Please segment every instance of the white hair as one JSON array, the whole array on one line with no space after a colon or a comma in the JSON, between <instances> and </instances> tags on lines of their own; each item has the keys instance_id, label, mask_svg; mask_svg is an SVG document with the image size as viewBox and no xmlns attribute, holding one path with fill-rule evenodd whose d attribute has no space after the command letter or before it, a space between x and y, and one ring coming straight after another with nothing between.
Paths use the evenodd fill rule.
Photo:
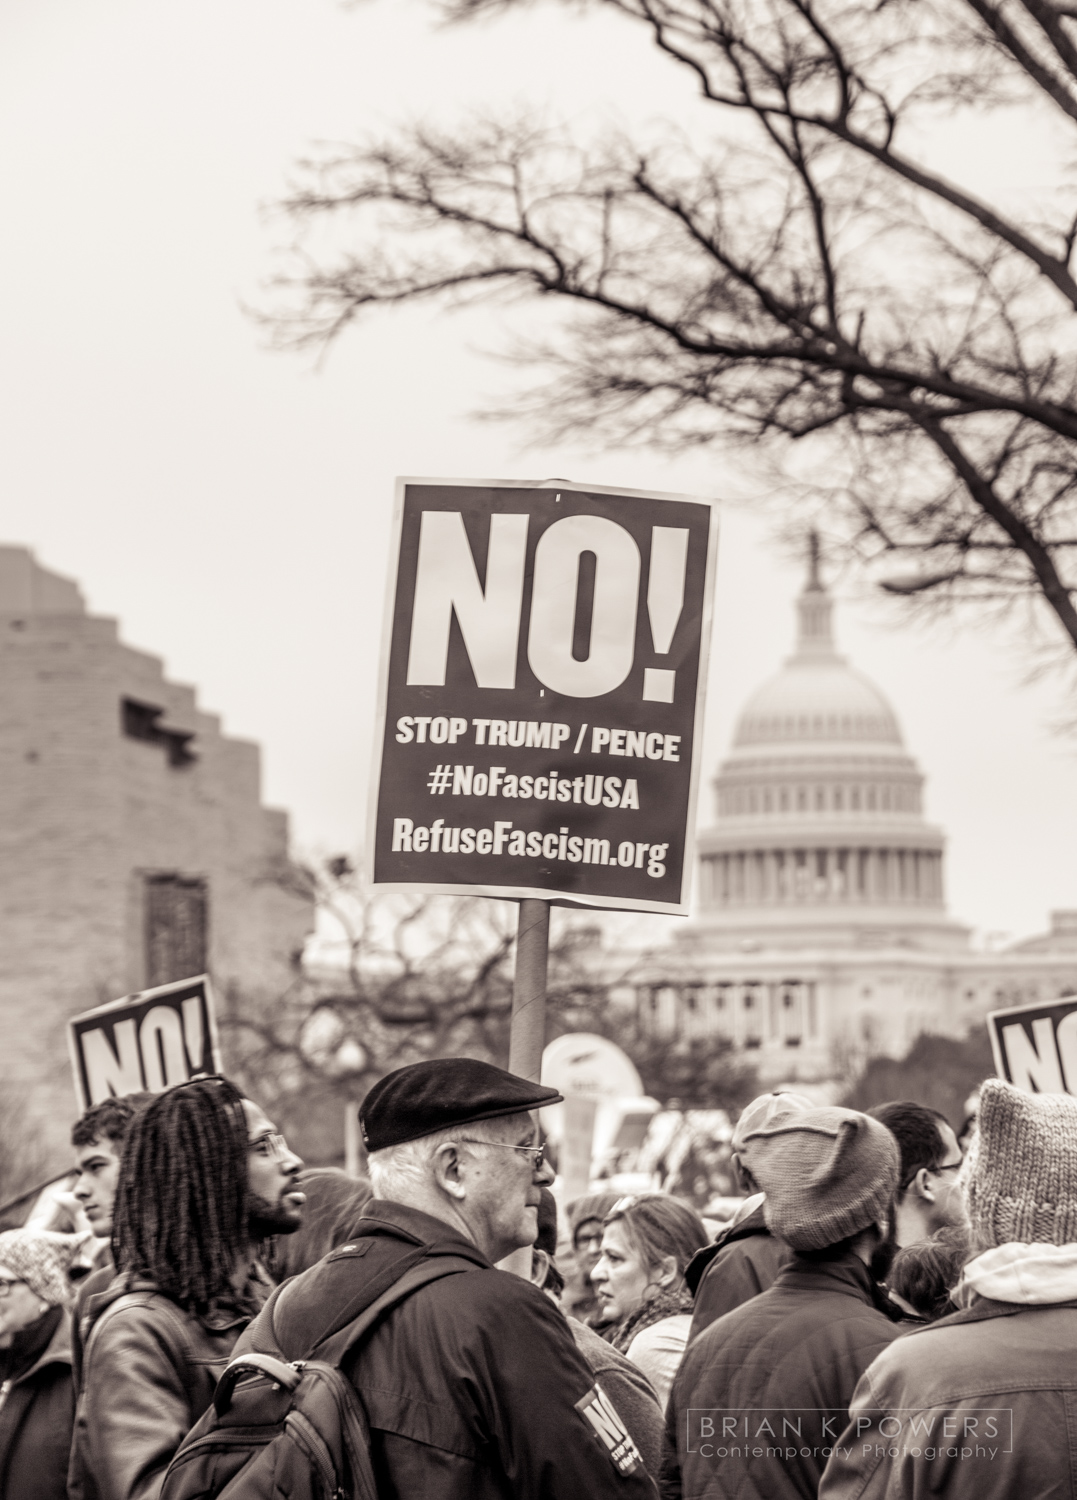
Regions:
<instances>
[{"instance_id":1,"label":"white hair","mask_svg":"<svg viewBox=\"0 0 1077 1500\"><path fill-rule=\"evenodd\" d=\"M432 1163L439 1148L446 1143L459 1143L465 1141L503 1143L506 1135L518 1131L520 1118L527 1112L513 1115L471 1122L455 1127L443 1129L398 1145L387 1147L370 1154L368 1161L368 1174L376 1197L404 1202L416 1189L430 1180Z\"/></svg>"}]
</instances>

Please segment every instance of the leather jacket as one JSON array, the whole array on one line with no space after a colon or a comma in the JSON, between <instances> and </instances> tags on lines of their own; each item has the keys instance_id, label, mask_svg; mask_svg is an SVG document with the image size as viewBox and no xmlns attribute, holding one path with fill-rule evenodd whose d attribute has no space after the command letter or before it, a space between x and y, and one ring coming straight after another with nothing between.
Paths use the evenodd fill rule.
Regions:
<instances>
[{"instance_id":1,"label":"leather jacket","mask_svg":"<svg viewBox=\"0 0 1077 1500\"><path fill-rule=\"evenodd\" d=\"M68 1483L70 1500L157 1500L168 1464L187 1432L211 1402L218 1379L230 1359L235 1342L271 1288L258 1276L248 1285L251 1297L218 1303L204 1315L186 1312L148 1280L119 1274L102 1293L90 1298L80 1328L83 1362Z\"/></svg>"}]
</instances>

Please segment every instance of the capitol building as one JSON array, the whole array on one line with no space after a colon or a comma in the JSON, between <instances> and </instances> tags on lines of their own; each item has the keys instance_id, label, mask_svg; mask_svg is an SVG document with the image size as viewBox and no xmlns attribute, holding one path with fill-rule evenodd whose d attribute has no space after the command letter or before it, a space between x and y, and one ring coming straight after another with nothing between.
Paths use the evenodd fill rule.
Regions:
<instances>
[{"instance_id":1,"label":"capitol building","mask_svg":"<svg viewBox=\"0 0 1077 1500\"><path fill-rule=\"evenodd\" d=\"M833 636L833 602L820 577L814 542L808 580L798 600L797 648L778 673L758 689L741 712L730 751L714 780L713 818L698 838L697 917L642 975L635 994L649 1029L663 1035L722 1035L754 1057L763 1084L818 1084L847 1077L872 1056L903 1057L921 1032L963 1037L989 1010L1077 993L1077 911L1055 911L1050 933L992 954L973 950L968 929L948 916L945 894L945 834L923 817L923 774L904 743L897 718L882 692L839 653Z\"/></svg>"}]
</instances>

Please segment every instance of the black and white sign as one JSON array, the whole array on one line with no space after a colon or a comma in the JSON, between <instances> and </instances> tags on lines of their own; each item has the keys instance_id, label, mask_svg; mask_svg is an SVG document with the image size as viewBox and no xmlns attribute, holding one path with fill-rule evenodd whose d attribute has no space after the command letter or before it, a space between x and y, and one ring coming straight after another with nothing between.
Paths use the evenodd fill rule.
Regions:
<instances>
[{"instance_id":1,"label":"black and white sign","mask_svg":"<svg viewBox=\"0 0 1077 1500\"><path fill-rule=\"evenodd\" d=\"M715 509L706 501L631 491L509 482L402 480L398 484L393 574L388 591L372 801L369 875L376 885L508 897L538 897L591 906L686 913L688 900L716 539Z\"/></svg>"},{"instance_id":2,"label":"black and white sign","mask_svg":"<svg viewBox=\"0 0 1077 1500\"><path fill-rule=\"evenodd\" d=\"M138 1091L159 1092L196 1075L221 1071L213 996L208 977L204 975L129 996L74 1017L67 1026L75 1088L81 1111L106 1099Z\"/></svg>"},{"instance_id":3,"label":"black and white sign","mask_svg":"<svg viewBox=\"0 0 1077 1500\"><path fill-rule=\"evenodd\" d=\"M997 1073L1000 1077L1029 1092L1077 1094L1077 997L1063 997L1057 1001L1012 1008L989 1013L987 1021Z\"/></svg>"}]
</instances>

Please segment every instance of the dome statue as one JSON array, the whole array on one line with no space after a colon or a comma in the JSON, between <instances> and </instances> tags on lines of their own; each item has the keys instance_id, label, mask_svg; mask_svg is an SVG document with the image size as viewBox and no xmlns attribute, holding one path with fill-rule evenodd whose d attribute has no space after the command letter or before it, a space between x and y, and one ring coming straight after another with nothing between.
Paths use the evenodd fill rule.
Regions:
<instances>
[{"instance_id":1,"label":"dome statue","mask_svg":"<svg viewBox=\"0 0 1077 1500\"><path fill-rule=\"evenodd\" d=\"M965 949L968 931L947 917L943 888L943 833L922 816L923 775L905 748L896 715L881 691L836 651L832 628L833 603L821 579L817 538L812 535L808 579L798 601L799 628L796 649L777 674L752 694L738 721L731 751L714 780L717 821L700 836L700 918L694 934L709 945L736 947L892 946L936 949Z\"/></svg>"}]
</instances>

